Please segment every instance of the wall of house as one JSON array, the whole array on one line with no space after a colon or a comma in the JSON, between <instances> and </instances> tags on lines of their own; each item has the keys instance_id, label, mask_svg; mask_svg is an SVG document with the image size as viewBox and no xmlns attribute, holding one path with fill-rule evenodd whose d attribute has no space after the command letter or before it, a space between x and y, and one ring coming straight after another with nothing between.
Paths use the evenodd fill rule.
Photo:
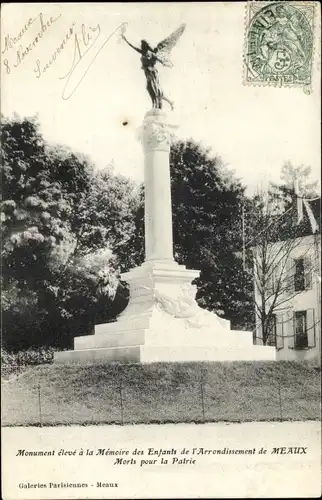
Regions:
<instances>
[{"instance_id":1,"label":"wall of house","mask_svg":"<svg viewBox=\"0 0 322 500\"><path fill-rule=\"evenodd\" d=\"M281 308L276 308L275 312L277 319L276 356L277 360L284 360L313 361L317 364L321 364L321 274L319 267L320 259L320 242L317 249L313 235L300 240L299 245L295 245L288 257L290 259L297 259L305 256L310 258L313 263L312 267L311 288L291 295ZM293 316L295 311L307 311L308 323L308 331L309 347L298 348L294 347L295 330ZM262 340L260 318L256 318L256 343L261 344ZM255 289L255 299L260 305L260 296Z\"/></svg>"}]
</instances>

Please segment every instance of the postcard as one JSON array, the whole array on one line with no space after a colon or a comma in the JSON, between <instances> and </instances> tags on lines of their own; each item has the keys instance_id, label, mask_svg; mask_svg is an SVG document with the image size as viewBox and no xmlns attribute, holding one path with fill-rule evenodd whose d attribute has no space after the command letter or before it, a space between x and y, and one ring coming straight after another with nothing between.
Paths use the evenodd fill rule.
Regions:
<instances>
[{"instance_id":1,"label":"postcard","mask_svg":"<svg viewBox=\"0 0 322 500\"><path fill-rule=\"evenodd\" d=\"M321 7L317 1L257 1L245 2L3 3L1 13L1 111L2 199L1 203L2 371L2 488L4 500L163 498L255 498L318 497L321 491L320 385L321 381L321 242L320 149Z\"/></svg>"}]
</instances>

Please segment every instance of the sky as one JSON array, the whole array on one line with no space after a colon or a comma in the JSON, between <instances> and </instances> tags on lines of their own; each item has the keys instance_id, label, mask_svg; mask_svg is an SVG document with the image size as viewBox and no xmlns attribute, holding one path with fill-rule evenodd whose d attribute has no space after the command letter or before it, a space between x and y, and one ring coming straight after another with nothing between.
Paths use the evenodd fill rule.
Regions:
<instances>
[{"instance_id":1,"label":"sky","mask_svg":"<svg viewBox=\"0 0 322 500\"><path fill-rule=\"evenodd\" d=\"M313 75L312 94L306 95L301 88L283 88L243 85L243 54L245 39L245 4L241 2L205 3L146 3L75 3L3 4L2 9L1 111L7 117L15 112L22 116L38 115L44 137L47 141L65 144L75 150L88 155L98 169L112 164L116 171L138 181L143 181L143 151L136 135L145 114L151 107L140 62L140 55L119 39L120 27L126 22L126 35L133 44L139 45L141 38L147 39L153 46L166 37L182 23L186 23L186 29L171 54L173 68L159 68L162 87L175 103L175 111L168 115L170 121L178 126L177 135L179 139L191 138L211 148L212 153L220 155L227 165L251 192L266 185L268 181L279 181L282 164L288 160L295 164L311 165L313 179L320 179L320 59L316 45Z\"/></svg>"}]
</instances>

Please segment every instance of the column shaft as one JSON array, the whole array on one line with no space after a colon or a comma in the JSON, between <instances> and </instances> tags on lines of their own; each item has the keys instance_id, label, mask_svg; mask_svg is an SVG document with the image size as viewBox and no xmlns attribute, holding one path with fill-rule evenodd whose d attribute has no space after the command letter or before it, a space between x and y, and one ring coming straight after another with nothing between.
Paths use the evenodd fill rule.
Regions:
<instances>
[{"instance_id":1,"label":"column shaft","mask_svg":"<svg viewBox=\"0 0 322 500\"><path fill-rule=\"evenodd\" d=\"M173 244L172 221L171 190L169 163L169 152L160 150L145 151L145 244L146 260L173 260Z\"/></svg>"},{"instance_id":2,"label":"column shaft","mask_svg":"<svg viewBox=\"0 0 322 500\"><path fill-rule=\"evenodd\" d=\"M159 109L153 109L146 113L143 124L141 136L144 152L144 171L145 193L145 261L173 261L172 205L171 198L170 165L169 166L170 146L175 126L168 123L166 113Z\"/></svg>"}]
</instances>

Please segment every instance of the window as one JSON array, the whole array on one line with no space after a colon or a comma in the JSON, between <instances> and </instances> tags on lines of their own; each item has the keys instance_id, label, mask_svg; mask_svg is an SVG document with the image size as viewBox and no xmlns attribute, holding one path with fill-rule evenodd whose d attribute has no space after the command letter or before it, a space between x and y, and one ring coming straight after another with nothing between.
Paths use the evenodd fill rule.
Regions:
<instances>
[{"instance_id":1,"label":"window","mask_svg":"<svg viewBox=\"0 0 322 500\"><path fill-rule=\"evenodd\" d=\"M277 319L275 314L272 314L268 319L267 341L266 344L268 346L276 346L276 329Z\"/></svg>"},{"instance_id":2,"label":"window","mask_svg":"<svg viewBox=\"0 0 322 500\"><path fill-rule=\"evenodd\" d=\"M278 284L279 278L279 267L276 265L272 265L266 274L266 288L268 293L272 293L276 292Z\"/></svg>"},{"instance_id":3,"label":"window","mask_svg":"<svg viewBox=\"0 0 322 500\"><path fill-rule=\"evenodd\" d=\"M294 332L295 336L294 347L297 348L304 348L308 347L308 343L307 322L307 311L296 311L294 314Z\"/></svg>"},{"instance_id":4,"label":"window","mask_svg":"<svg viewBox=\"0 0 322 500\"><path fill-rule=\"evenodd\" d=\"M294 281L294 285L295 291L301 291L305 290L305 273L304 260L305 259L301 258L295 260L295 268Z\"/></svg>"},{"instance_id":5,"label":"window","mask_svg":"<svg viewBox=\"0 0 322 500\"><path fill-rule=\"evenodd\" d=\"M312 287L312 266L311 259L309 256L304 258L305 277L305 289L311 289Z\"/></svg>"},{"instance_id":6,"label":"window","mask_svg":"<svg viewBox=\"0 0 322 500\"><path fill-rule=\"evenodd\" d=\"M294 262L295 271L294 276L294 290L298 292L310 289L312 288L312 271L311 260L309 256L303 258L295 259Z\"/></svg>"}]
</instances>

